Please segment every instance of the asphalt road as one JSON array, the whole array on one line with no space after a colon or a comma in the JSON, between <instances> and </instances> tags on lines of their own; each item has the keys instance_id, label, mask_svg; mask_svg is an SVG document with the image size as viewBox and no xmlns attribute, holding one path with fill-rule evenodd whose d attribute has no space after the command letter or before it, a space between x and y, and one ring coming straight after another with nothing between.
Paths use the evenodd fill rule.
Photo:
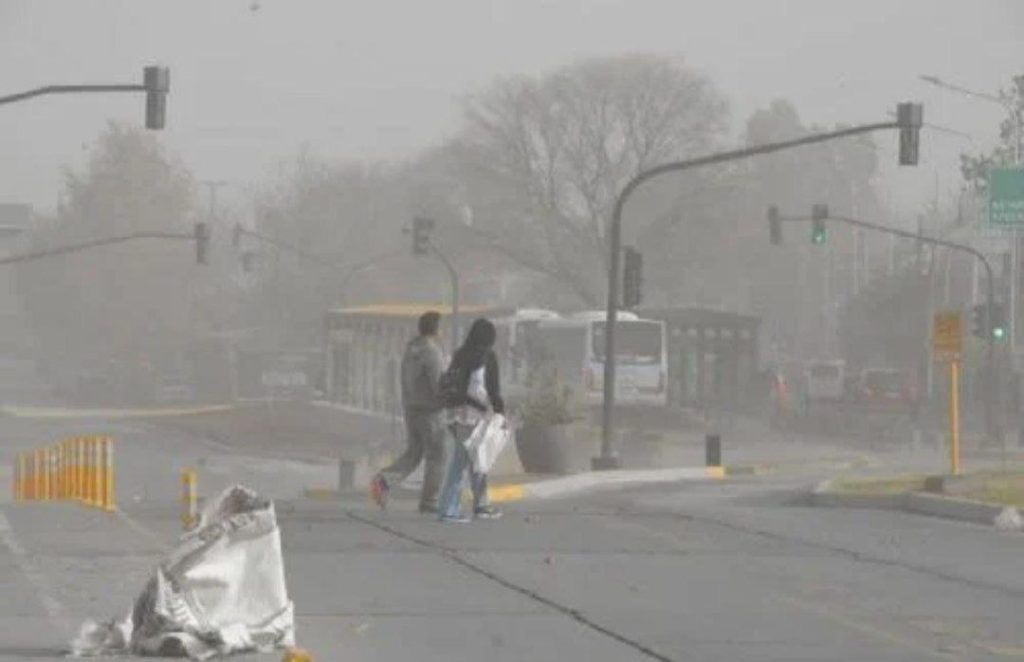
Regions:
<instances>
[{"instance_id":1,"label":"asphalt road","mask_svg":"<svg viewBox=\"0 0 1024 662\"><path fill-rule=\"evenodd\" d=\"M293 461L242 456L230 445L133 421L36 421L0 420L0 466L7 467L15 451L69 434L108 433L117 436L121 514L109 515L70 504L11 504L6 473L0 480L0 660L59 659L76 627L86 618L106 619L124 616L153 566L178 534L178 475L187 465L200 467L200 488L208 495L233 482L243 482L277 499L290 591L296 605L298 639L321 660L605 660L975 660L1024 658L1024 537L978 526L889 512L817 509L804 506L797 496L818 477L740 478L511 505L501 521L446 526L413 513L414 502L400 501L387 513L375 512L362 496L330 503L294 498L324 468ZM277 660L278 654L243 659Z\"/></svg>"}]
</instances>

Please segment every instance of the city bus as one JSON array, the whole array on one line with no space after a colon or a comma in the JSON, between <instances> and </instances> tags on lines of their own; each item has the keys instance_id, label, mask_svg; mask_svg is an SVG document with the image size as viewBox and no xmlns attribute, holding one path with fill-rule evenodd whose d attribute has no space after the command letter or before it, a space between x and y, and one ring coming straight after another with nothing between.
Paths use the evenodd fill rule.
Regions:
<instances>
[{"instance_id":1,"label":"city bus","mask_svg":"<svg viewBox=\"0 0 1024 662\"><path fill-rule=\"evenodd\" d=\"M559 381L581 393L587 405L603 403L603 380L606 320L604 311L588 311L560 319L539 320L527 330L526 346L527 362L531 367L544 363L554 366ZM643 319L632 313L619 312L616 325L616 402L625 405L666 406L668 361L666 344L665 323L657 320Z\"/></svg>"},{"instance_id":2,"label":"city bus","mask_svg":"<svg viewBox=\"0 0 1024 662\"><path fill-rule=\"evenodd\" d=\"M526 340L528 333L542 321L549 321L563 319L559 313L544 309L532 308L516 309L509 314L493 320L497 330L497 337L495 350L499 360L502 382L506 392L506 400L510 397L515 400L525 394L529 368L527 361Z\"/></svg>"}]
</instances>

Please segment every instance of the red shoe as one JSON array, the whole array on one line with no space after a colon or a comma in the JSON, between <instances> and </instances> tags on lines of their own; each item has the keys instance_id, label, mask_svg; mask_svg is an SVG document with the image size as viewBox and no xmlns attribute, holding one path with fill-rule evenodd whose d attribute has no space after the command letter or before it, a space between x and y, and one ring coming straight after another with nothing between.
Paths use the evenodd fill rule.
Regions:
<instances>
[{"instance_id":1,"label":"red shoe","mask_svg":"<svg viewBox=\"0 0 1024 662\"><path fill-rule=\"evenodd\" d=\"M383 476L379 475L371 480L370 489L370 496L372 501L382 510L386 510L389 494L389 487Z\"/></svg>"}]
</instances>

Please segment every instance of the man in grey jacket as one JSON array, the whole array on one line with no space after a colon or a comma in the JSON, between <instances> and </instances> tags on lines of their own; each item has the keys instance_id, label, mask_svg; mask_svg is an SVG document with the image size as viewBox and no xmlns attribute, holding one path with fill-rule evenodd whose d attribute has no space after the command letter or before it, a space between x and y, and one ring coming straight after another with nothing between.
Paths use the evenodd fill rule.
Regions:
<instances>
[{"instance_id":1,"label":"man in grey jacket","mask_svg":"<svg viewBox=\"0 0 1024 662\"><path fill-rule=\"evenodd\" d=\"M444 360L438 337L440 313L431 311L423 314L418 321L419 335L407 344L401 363L401 388L407 434L407 448L401 456L375 476L371 483L371 497L382 508L386 508L390 487L401 483L424 461L424 477L418 510L423 513L436 513L438 496L445 465L445 449L440 416L441 408L437 390L440 377L444 369Z\"/></svg>"}]
</instances>

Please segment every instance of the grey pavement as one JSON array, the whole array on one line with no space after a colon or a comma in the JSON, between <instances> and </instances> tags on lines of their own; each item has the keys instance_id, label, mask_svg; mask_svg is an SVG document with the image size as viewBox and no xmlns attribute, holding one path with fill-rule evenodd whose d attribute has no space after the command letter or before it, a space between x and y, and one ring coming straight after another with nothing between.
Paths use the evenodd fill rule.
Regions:
<instances>
[{"instance_id":1,"label":"grey pavement","mask_svg":"<svg viewBox=\"0 0 1024 662\"><path fill-rule=\"evenodd\" d=\"M296 605L298 640L321 660L587 659L592 660L979 660L1024 657L1024 536L968 524L890 512L809 508L799 496L822 475L751 477L627 490L557 501L525 502L509 506L503 520L446 526L414 513L414 501L399 500L389 512L375 511L361 496L326 503L297 498L313 471L305 462L243 453L230 443L135 421L34 421L0 420L0 459L6 466L15 450L70 434L109 433L117 437L121 514L110 515L67 504L0 504L0 561L0 660L59 659L73 631L83 619L123 617L161 553L179 534L179 470L198 466L202 493L210 495L231 482L243 482L277 499L289 587ZM276 660L280 655L253 656L243 659Z\"/></svg>"}]
</instances>

